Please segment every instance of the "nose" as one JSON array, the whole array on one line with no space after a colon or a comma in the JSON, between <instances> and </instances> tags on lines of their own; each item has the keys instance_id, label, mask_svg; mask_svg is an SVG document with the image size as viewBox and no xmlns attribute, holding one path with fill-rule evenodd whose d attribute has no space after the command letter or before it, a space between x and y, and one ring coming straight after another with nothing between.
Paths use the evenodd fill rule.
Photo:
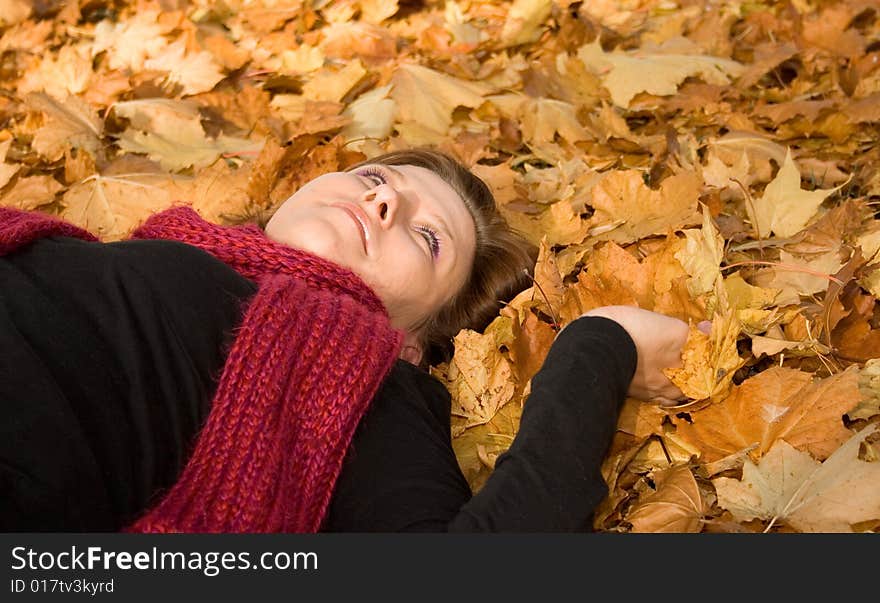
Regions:
<instances>
[{"instance_id":1,"label":"nose","mask_svg":"<svg viewBox=\"0 0 880 603\"><path fill-rule=\"evenodd\" d=\"M382 184L365 193L364 198L367 211L373 214L382 227L386 228L392 225L400 203L399 195L395 188L387 184Z\"/></svg>"}]
</instances>

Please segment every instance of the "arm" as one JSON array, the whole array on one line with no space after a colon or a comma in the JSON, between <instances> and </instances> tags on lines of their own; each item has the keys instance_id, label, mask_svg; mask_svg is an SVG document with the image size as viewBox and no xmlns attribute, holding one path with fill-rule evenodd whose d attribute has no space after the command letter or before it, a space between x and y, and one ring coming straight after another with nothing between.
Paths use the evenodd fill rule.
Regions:
<instances>
[{"instance_id":1,"label":"arm","mask_svg":"<svg viewBox=\"0 0 880 603\"><path fill-rule=\"evenodd\" d=\"M599 469L616 425L617 414L636 365L635 345L625 330L609 319L588 316L571 323L556 339L541 370L533 377L531 394L525 404L520 428L510 450L498 459L495 470L478 494L472 497L452 450L449 433L449 395L440 382L415 368L398 365L381 390L355 436L353 446L339 480L325 529L332 531L487 531L491 532L570 531L586 529L592 510L607 493Z\"/></svg>"}]
</instances>

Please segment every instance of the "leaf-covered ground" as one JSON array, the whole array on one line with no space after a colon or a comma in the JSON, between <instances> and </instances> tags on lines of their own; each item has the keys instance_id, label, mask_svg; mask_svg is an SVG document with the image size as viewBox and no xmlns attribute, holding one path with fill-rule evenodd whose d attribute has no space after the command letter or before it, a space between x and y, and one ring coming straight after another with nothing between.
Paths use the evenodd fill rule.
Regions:
<instances>
[{"instance_id":1,"label":"leaf-covered ground","mask_svg":"<svg viewBox=\"0 0 880 603\"><path fill-rule=\"evenodd\" d=\"M876 0L770 2L498 0L423 1L365 0L0 0L0 204L59 215L109 240L122 239L149 214L184 199L208 219L227 224L266 216L305 180L385 150L429 143L456 154L494 187L505 218L540 248L533 286L507 305L484 332L460 332L453 362L431 368L453 394L453 444L471 487L479 490L515 434L530 384L559 328L592 306L629 303L696 323L712 319L711 335L692 329L681 366L667 372L690 399L674 409L627 399L603 470L610 492L593 517L596 530L648 532L877 531L880 521L880 227L875 214L880 196L880 13Z\"/></svg>"}]
</instances>

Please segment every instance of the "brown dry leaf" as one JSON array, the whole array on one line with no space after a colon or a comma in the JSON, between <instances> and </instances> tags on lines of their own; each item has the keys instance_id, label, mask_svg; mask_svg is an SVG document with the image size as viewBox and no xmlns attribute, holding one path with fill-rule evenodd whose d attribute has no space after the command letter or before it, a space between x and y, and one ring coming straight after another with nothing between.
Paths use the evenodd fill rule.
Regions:
<instances>
[{"instance_id":1,"label":"brown dry leaf","mask_svg":"<svg viewBox=\"0 0 880 603\"><path fill-rule=\"evenodd\" d=\"M663 435L662 424L668 413L659 406L641 401L634 398L626 398L618 416L617 429L641 440L651 435Z\"/></svg>"},{"instance_id":2,"label":"brown dry leaf","mask_svg":"<svg viewBox=\"0 0 880 603\"><path fill-rule=\"evenodd\" d=\"M385 139L391 134L394 118L395 102L387 97L391 89L391 85L376 88L360 96L354 101L348 104L342 114L352 120L340 131L340 135L347 141L356 142L360 141Z\"/></svg>"},{"instance_id":3,"label":"brown dry leaf","mask_svg":"<svg viewBox=\"0 0 880 603\"><path fill-rule=\"evenodd\" d=\"M0 26L5 27L19 23L26 20L30 16L32 8L30 0L0 0Z\"/></svg>"},{"instance_id":4,"label":"brown dry leaf","mask_svg":"<svg viewBox=\"0 0 880 603\"><path fill-rule=\"evenodd\" d=\"M552 0L514 0L512 4L507 10L507 16L500 37L500 47L516 46L537 41L544 31L543 25L551 13L553 6Z\"/></svg>"},{"instance_id":5,"label":"brown dry leaf","mask_svg":"<svg viewBox=\"0 0 880 603\"><path fill-rule=\"evenodd\" d=\"M62 218L91 232L104 241L114 241L126 238L134 228L153 213L163 210L171 206L175 199L169 190L169 180L165 175L122 174L103 176L96 174L69 188L65 193L63 199L64 208L61 213Z\"/></svg>"},{"instance_id":6,"label":"brown dry leaf","mask_svg":"<svg viewBox=\"0 0 880 603\"><path fill-rule=\"evenodd\" d=\"M749 461L744 464L742 481L722 477L714 480L719 506L731 512L737 521L744 522L757 518L769 522L767 529L777 522L783 522L802 532L852 532L855 524L880 519L880 462L860 459L860 446L880 430L880 425L875 424L849 436L841 446L821 464L809 455L794 448L782 440L778 441L757 466Z\"/></svg>"},{"instance_id":7,"label":"brown dry leaf","mask_svg":"<svg viewBox=\"0 0 880 603\"><path fill-rule=\"evenodd\" d=\"M782 439L795 448L810 453L815 459L824 460L849 437L850 432L844 425L842 417L854 408L860 399L858 384L859 372L857 366L850 366L845 371L817 381L807 386L795 396L786 401L787 409L774 420L767 431L759 449L760 454L766 453L776 441Z\"/></svg>"},{"instance_id":8,"label":"brown dry leaf","mask_svg":"<svg viewBox=\"0 0 880 603\"><path fill-rule=\"evenodd\" d=\"M656 488L642 497L623 519L632 525L632 533L698 533L702 530L702 522L705 511L705 505L698 485L690 469L686 466L678 466L663 470L653 472L651 476Z\"/></svg>"},{"instance_id":9,"label":"brown dry leaf","mask_svg":"<svg viewBox=\"0 0 880 603\"><path fill-rule=\"evenodd\" d=\"M187 51L185 40L182 38L162 49L144 62L144 68L167 73L164 80L172 86L179 85L182 95L187 96L210 91L218 83L225 77L221 71L220 66L215 63L213 55L208 51L192 52Z\"/></svg>"},{"instance_id":10,"label":"brown dry leaf","mask_svg":"<svg viewBox=\"0 0 880 603\"><path fill-rule=\"evenodd\" d=\"M82 95L90 86L93 74L90 52L92 48L84 43L79 45L67 45L59 49L57 57L51 56L45 58L39 65L38 69L28 71L23 77L17 92L21 95L31 92L44 92L62 102L69 96Z\"/></svg>"},{"instance_id":11,"label":"brown dry leaf","mask_svg":"<svg viewBox=\"0 0 880 603\"><path fill-rule=\"evenodd\" d=\"M446 383L452 397L452 414L466 419L465 428L488 422L500 408L512 400L516 390L511 362L499 350L502 345L510 346L513 339L512 318L499 315L482 334L471 330L462 330L454 338L454 355L449 364Z\"/></svg>"},{"instance_id":12,"label":"brown dry leaf","mask_svg":"<svg viewBox=\"0 0 880 603\"><path fill-rule=\"evenodd\" d=\"M475 108L481 104L491 88L483 83L464 80L415 64L406 63L400 65L394 73L392 80L393 88L391 94L397 106L397 120L401 122L413 122L441 134L447 133L453 121L452 115L455 109L460 106Z\"/></svg>"},{"instance_id":13,"label":"brown dry leaf","mask_svg":"<svg viewBox=\"0 0 880 603\"><path fill-rule=\"evenodd\" d=\"M642 53L603 52L598 38L592 43L581 47L578 51L578 57L592 70L602 76L603 84L609 91L615 105L626 108L637 94L644 92L659 96L674 95L683 81L689 77L700 77L705 83L724 85L745 71L744 66L733 60L703 55L657 54Z\"/></svg>"},{"instance_id":14,"label":"brown dry leaf","mask_svg":"<svg viewBox=\"0 0 880 603\"><path fill-rule=\"evenodd\" d=\"M859 374L858 386L861 400L847 415L851 420L868 419L880 414L880 358L872 358L866 362Z\"/></svg>"},{"instance_id":15,"label":"brown dry leaf","mask_svg":"<svg viewBox=\"0 0 880 603\"><path fill-rule=\"evenodd\" d=\"M782 237L789 237L804 229L816 213L819 207L826 198L842 188L843 184L831 189L808 191L801 189L801 176L793 160L789 149L776 177L767 185L762 196L754 201L754 212L750 211L751 220L758 233L758 237L767 237L772 233Z\"/></svg>"},{"instance_id":16,"label":"brown dry leaf","mask_svg":"<svg viewBox=\"0 0 880 603\"><path fill-rule=\"evenodd\" d=\"M121 69L139 73L144 69L146 60L159 54L169 43L163 36L164 28L158 24L158 12L149 10L140 12L127 20L114 23L109 20L102 20L96 26L94 32L95 38L92 49L93 57L103 52L107 53L109 69Z\"/></svg>"},{"instance_id":17,"label":"brown dry leaf","mask_svg":"<svg viewBox=\"0 0 880 603\"><path fill-rule=\"evenodd\" d=\"M32 210L54 202L56 194L64 188L61 184L51 176L41 175L19 178L10 191L0 197L0 206L12 207L23 210Z\"/></svg>"},{"instance_id":18,"label":"brown dry leaf","mask_svg":"<svg viewBox=\"0 0 880 603\"><path fill-rule=\"evenodd\" d=\"M732 310L724 314L716 314L712 321L711 333L707 336L692 323L682 354L683 365L679 368L663 369L664 374L689 398L694 401L707 400L716 401L729 391L734 374L746 361L738 355L736 343L741 330L738 320Z\"/></svg>"},{"instance_id":19,"label":"brown dry leaf","mask_svg":"<svg viewBox=\"0 0 880 603\"><path fill-rule=\"evenodd\" d=\"M0 189L2 189L19 170L21 166L19 165L12 165L5 163L6 156L12 143L12 139L0 142Z\"/></svg>"},{"instance_id":20,"label":"brown dry leaf","mask_svg":"<svg viewBox=\"0 0 880 603\"><path fill-rule=\"evenodd\" d=\"M527 312L521 324L518 320L513 320L513 328L514 338L512 343L509 347L510 358L516 375L516 382L525 387L541 368L557 333L550 325L542 321L532 312ZM512 316L514 310L506 308L501 311L502 316Z\"/></svg>"},{"instance_id":21,"label":"brown dry leaf","mask_svg":"<svg viewBox=\"0 0 880 603\"><path fill-rule=\"evenodd\" d=\"M591 202L595 212L587 222L588 233L593 241L611 240L623 245L651 235L665 235L668 231L700 224L701 218L697 205L702 180L694 173L682 173L665 179L658 190L653 190L645 185L641 173L634 170L610 172L593 187Z\"/></svg>"},{"instance_id":22,"label":"brown dry leaf","mask_svg":"<svg viewBox=\"0 0 880 603\"><path fill-rule=\"evenodd\" d=\"M59 160L68 148L83 149L96 157L101 146L101 138L103 131L103 125L96 113L84 100L71 96L63 101L59 101L43 93L32 93L26 97L27 103L32 107L45 113L48 120L36 134L32 142L32 148L51 161Z\"/></svg>"},{"instance_id":23,"label":"brown dry leaf","mask_svg":"<svg viewBox=\"0 0 880 603\"><path fill-rule=\"evenodd\" d=\"M201 170L192 178L176 178L172 180L173 186L167 187L172 197L177 201L187 202L205 219L211 222L222 224L238 223L246 216L252 213L254 206L248 193L250 170L245 166L233 170L225 161L218 161L205 169Z\"/></svg>"},{"instance_id":24,"label":"brown dry leaf","mask_svg":"<svg viewBox=\"0 0 880 603\"><path fill-rule=\"evenodd\" d=\"M700 460L704 463L711 463L750 447L756 447L763 442L770 427L789 407L795 394L811 382L812 374L783 367L771 367L733 387L729 395L717 403L690 413L689 420L677 418L673 419L678 437L700 450ZM758 458L759 453L755 452L753 457Z\"/></svg>"}]
</instances>

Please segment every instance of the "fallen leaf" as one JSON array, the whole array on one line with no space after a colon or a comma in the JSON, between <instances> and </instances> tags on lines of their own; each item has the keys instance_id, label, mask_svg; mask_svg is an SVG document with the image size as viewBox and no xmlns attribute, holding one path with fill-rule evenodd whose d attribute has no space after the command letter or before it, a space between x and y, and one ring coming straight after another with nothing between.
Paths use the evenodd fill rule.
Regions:
<instances>
[{"instance_id":1,"label":"fallen leaf","mask_svg":"<svg viewBox=\"0 0 880 603\"><path fill-rule=\"evenodd\" d=\"M624 517L624 521L632 524L632 533L699 533L702 529L702 523L705 507L698 485L690 469L686 466L677 466L669 469L653 472L651 476L656 489L639 500L629 513Z\"/></svg>"},{"instance_id":2,"label":"fallen leaf","mask_svg":"<svg viewBox=\"0 0 880 603\"><path fill-rule=\"evenodd\" d=\"M701 179L693 173L684 173L667 178L661 184L659 190L650 189L645 185L640 172L633 170L610 172L593 187L590 203L595 210L593 216L587 221L588 233L594 241L609 240L624 244L655 234L665 235L668 231L699 224L701 219L697 206Z\"/></svg>"},{"instance_id":3,"label":"fallen leaf","mask_svg":"<svg viewBox=\"0 0 880 603\"><path fill-rule=\"evenodd\" d=\"M490 89L487 85L454 77L419 65L406 63L397 68L392 79L393 88L391 94L397 106L397 120L403 122L414 122L443 134L447 133L453 121L452 114L457 107L462 106L474 108L480 105Z\"/></svg>"},{"instance_id":4,"label":"fallen leaf","mask_svg":"<svg viewBox=\"0 0 880 603\"><path fill-rule=\"evenodd\" d=\"M692 324L682 354L683 365L679 368L669 368L663 369L664 374L690 399L696 401L709 399L715 401L726 394L732 384L734 373L746 362L738 354L736 343L740 332L740 324L731 310L725 315L717 314L713 317L711 331L708 336Z\"/></svg>"},{"instance_id":5,"label":"fallen leaf","mask_svg":"<svg viewBox=\"0 0 880 603\"><path fill-rule=\"evenodd\" d=\"M843 184L831 189L808 191L801 189L801 176L792 159L790 148L776 176L767 186L762 196L754 201L754 211L751 217L759 237L766 237L773 233L782 237L790 237L803 229L815 215L819 207L826 198L842 188Z\"/></svg>"},{"instance_id":6,"label":"fallen leaf","mask_svg":"<svg viewBox=\"0 0 880 603\"><path fill-rule=\"evenodd\" d=\"M552 0L515 0L507 10L507 16L500 37L501 47L517 46L537 41L544 31L543 25L551 13L553 6Z\"/></svg>"},{"instance_id":7,"label":"fallen leaf","mask_svg":"<svg viewBox=\"0 0 880 603\"><path fill-rule=\"evenodd\" d=\"M33 93L27 96L27 103L34 108L44 112L49 120L36 134L32 142L32 148L51 161L59 160L68 148L82 149L96 156L101 146L100 138L103 133L103 125L96 113L84 100L71 96L63 101L59 101L43 93Z\"/></svg>"},{"instance_id":8,"label":"fallen leaf","mask_svg":"<svg viewBox=\"0 0 880 603\"><path fill-rule=\"evenodd\" d=\"M56 194L64 188L60 183L50 176L41 175L37 176L30 176L18 179L12 189L0 197L0 206L12 207L23 210L33 210L54 202Z\"/></svg>"},{"instance_id":9,"label":"fallen leaf","mask_svg":"<svg viewBox=\"0 0 880 603\"><path fill-rule=\"evenodd\" d=\"M806 386L796 395L786 401L787 409L776 418L769 427L759 449L760 454L766 453L777 440L783 439L790 445L798 449L809 453L815 458L822 460L826 458L843 443L850 434L843 422L842 417L854 408L860 398L858 387L858 367L851 366L844 371L817 381Z\"/></svg>"},{"instance_id":10,"label":"fallen leaf","mask_svg":"<svg viewBox=\"0 0 880 603\"><path fill-rule=\"evenodd\" d=\"M765 439L767 433L774 421L787 411L794 395L812 381L812 374L784 367L771 367L733 387L728 395L717 403L689 413L688 419L673 418L677 436L700 450L700 460L704 463L711 463L750 447L757 448ZM752 455L757 459L760 453L756 450Z\"/></svg>"},{"instance_id":11,"label":"fallen leaf","mask_svg":"<svg viewBox=\"0 0 880 603\"><path fill-rule=\"evenodd\" d=\"M680 84L688 77L699 77L709 84L728 84L732 79L744 72L744 66L735 61L718 57L699 55L654 54L644 53L603 52L598 38L592 43L581 47L578 51L578 56L588 67L602 76L603 84L609 91L615 105L625 108L638 93L645 92L659 96L675 95Z\"/></svg>"},{"instance_id":12,"label":"fallen leaf","mask_svg":"<svg viewBox=\"0 0 880 603\"><path fill-rule=\"evenodd\" d=\"M778 441L757 465L749 461L744 464L742 481L723 477L712 480L717 492L719 506L731 512L737 521L744 522L757 518L769 522L767 530L777 521L782 521L802 532L822 532L829 533L852 532L854 524L880 518L880 463L861 460L859 456L860 445L879 430L876 424L853 434L822 464L808 454L795 449L783 440Z\"/></svg>"},{"instance_id":13,"label":"fallen leaf","mask_svg":"<svg viewBox=\"0 0 880 603\"><path fill-rule=\"evenodd\" d=\"M12 165L5 163L6 156L12 143L12 139L0 142L0 189L2 189L19 170L21 166L17 165Z\"/></svg>"},{"instance_id":14,"label":"fallen leaf","mask_svg":"<svg viewBox=\"0 0 880 603\"><path fill-rule=\"evenodd\" d=\"M213 55L208 51L188 52L186 48L185 42L182 38L162 49L144 62L144 67L150 69L166 73L165 81L171 85L179 85L182 95L187 96L210 91L225 77L220 68L214 61Z\"/></svg>"}]
</instances>

